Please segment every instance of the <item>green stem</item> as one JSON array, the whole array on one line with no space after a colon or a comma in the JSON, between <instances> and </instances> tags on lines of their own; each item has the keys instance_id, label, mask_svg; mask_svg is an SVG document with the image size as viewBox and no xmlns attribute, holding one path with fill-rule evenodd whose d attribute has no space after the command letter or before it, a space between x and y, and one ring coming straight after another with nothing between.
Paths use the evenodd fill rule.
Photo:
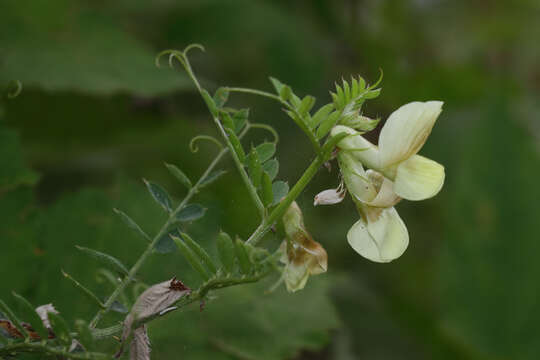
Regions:
<instances>
[{"instance_id":1,"label":"green stem","mask_svg":"<svg viewBox=\"0 0 540 360\"><path fill-rule=\"evenodd\" d=\"M0 348L0 354L4 355L8 355L12 353L20 352L43 353L59 356L65 358L86 360L101 359L111 359L110 355L99 353L87 352L71 353L63 349L56 347L50 347L45 344L41 343L28 343L18 343L10 344Z\"/></svg>"},{"instance_id":2,"label":"green stem","mask_svg":"<svg viewBox=\"0 0 540 360\"><path fill-rule=\"evenodd\" d=\"M275 222L283 215L290 205L301 193L315 175L319 169L329 157L329 153L327 156L320 155L316 157L287 195L271 213L268 217L254 232L246 242L254 245L267 233Z\"/></svg>"},{"instance_id":3,"label":"green stem","mask_svg":"<svg viewBox=\"0 0 540 360\"><path fill-rule=\"evenodd\" d=\"M264 273L255 274L251 276L213 278L202 284L200 288L193 292L188 296L179 300L177 304L176 303L177 308L172 310L171 311L186 307L191 304L202 300L205 298L209 291L237 285L256 282L270 273L268 272L262 272ZM121 332L123 328L123 324L119 324L107 328L99 329L94 329L92 332L94 337L97 339L109 337L117 333ZM132 326L135 328L138 327L155 319L161 316L158 312L152 316L142 319Z\"/></svg>"},{"instance_id":4,"label":"green stem","mask_svg":"<svg viewBox=\"0 0 540 360\"><path fill-rule=\"evenodd\" d=\"M175 222L176 214L185 207L188 202L198 191L201 184L204 180L211 172L224 155L230 150L226 148L221 150L211 163L203 174L174 211L169 216L167 220L149 244L149 245L130 270L128 274L115 289L105 303L103 304L104 308L98 311L90 323L90 328L95 328L105 313L109 311L113 303L120 295L135 276L139 269L146 260L159 240L166 232L171 224ZM248 125L239 136L240 138L244 136L249 129Z\"/></svg>"},{"instance_id":5,"label":"green stem","mask_svg":"<svg viewBox=\"0 0 540 360\"><path fill-rule=\"evenodd\" d=\"M214 121L226 143L228 148L230 149L233 160L234 161L238 171L239 172L246 187L250 196L255 204L261 218L263 220L266 216L266 210L257 192L257 190L251 181L244 167L244 165L239 158L238 155L234 149L232 144L219 119L214 117Z\"/></svg>"},{"instance_id":6,"label":"green stem","mask_svg":"<svg viewBox=\"0 0 540 360\"><path fill-rule=\"evenodd\" d=\"M274 94L267 92L259 90L247 88L235 87L227 87L226 89L231 92L247 93L250 94L256 95L273 99L283 104L284 105L288 106L289 105L278 96Z\"/></svg>"},{"instance_id":7,"label":"green stem","mask_svg":"<svg viewBox=\"0 0 540 360\"><path fill-rule=\"evenodd\" d=\"M223 127L220 121L216 116L212 116L213 119L217 127L231 153L232 157L246 187L250 196L255 204L261 218L264 219L266 215L266 210L258 194L256 189L251 182L242 162L240 160L230 141L228 136ZM185 70L195 85L197 89L204 99L203 90L192 69L188 59L184 54L183 58L179 59ZM211 114L213 110L209 108Z\"/></svg>"},{"instance_id":8,"label":"green stem","mask_svg":"<svg viewBox=\"0 0 540 360\"><path fill-rule=\"evenodd\" d=\"M228 90L232 92L246 93L260 96L270 98L277 101L283 105L288 109L294 113L298 119L298 121L294 120L297 125L306 135L310 141L316 153L316 154L320 154L321 148L319 143L312 131L306 126L306 122L298 112L293 106L276 95L263 91L248 88L234 87L227 87Z\"/></svg>"}]
</instances>

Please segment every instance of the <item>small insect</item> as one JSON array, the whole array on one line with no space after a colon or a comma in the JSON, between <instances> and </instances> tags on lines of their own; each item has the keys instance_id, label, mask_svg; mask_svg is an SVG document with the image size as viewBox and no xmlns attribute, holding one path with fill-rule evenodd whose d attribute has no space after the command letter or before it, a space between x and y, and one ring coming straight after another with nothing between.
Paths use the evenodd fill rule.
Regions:
<instances>
[{"instance_id":1,"label":"small insect","mask_svg":"<svg viewBox=\"0 0 540 360\"><path fill-rule=\"evenodd\" d=\"M178 281L174 276L170 283L169 288L170 289L176 291L190 291L190 289L186 286L179 280Z\"/></svg>"}]
</instances>

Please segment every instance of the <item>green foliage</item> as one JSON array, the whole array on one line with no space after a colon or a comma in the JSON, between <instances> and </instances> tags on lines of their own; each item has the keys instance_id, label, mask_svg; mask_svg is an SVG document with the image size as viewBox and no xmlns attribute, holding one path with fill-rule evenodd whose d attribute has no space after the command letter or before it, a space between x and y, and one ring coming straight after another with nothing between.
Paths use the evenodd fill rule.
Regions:
<instances>
[{"instance_id":1,"label":"green foliage","mask_svg":"<svg viewBox=\"0 0 540 360\"><path fill-rule=\"evenodd\" d=\"M176 219L181 222L189 222L197 220L201 218L205 215L207 209L203 207L199 204L189 204L180 210L176 215Z\"/></svg>"},{"instance_id":2,"label":"green foliage","mask_svg":"<svg viewBox=\"0 0 540 360\"><path fill-rule=\"evenodd\" d=\"M125 265L121 261L110 255L99 251L84 247L75 245L75 247L82 252L92 258L93 258L107 266L111 267L111 269L116 271L122 275L127 275L129 271Z\"/></svg>"},{"instance_id":3,"label":"green foliage","mask_svg":"<svg viewBox=\"0 0 540 360\"><path fill-rule=\"evenodd\" d=\"M15 132L0 126L0 191L13 188L22 185L32 185L36 183L38 179L38 175L27 167L24 163L21 151L19 138Z\"/></svg>"},{"instance_id":4,"label":"green foliage","mask_svg":"<svg viewBox=\"0 0 540 360\"><path fill-rule=\"evenodd\" d=\"M172 202L166 190L159 185L145 180L144 181L148 189L148 190L156 202L162 206L167 212L172 212Z\"/></svg>"},{"instance_id":5,"label":"green foliage","mask_svg":"<svg viewBox=\"0 0 540 360\"><path fill-rule=\"evenodd\" d=\"M72 338L69 327L67 323L61 315L53 313L48 313L48 317L51 325L51 327L54 332L56 338L62 345L66 346L70 346L72 342Z\"/></svg>"},{"instance_id":6,"label":"green foliage","mask_svg":"<svg viewBox=\"0 0 540 360\"><path fill-rule=\"evenodd\" d=\"M154 347L154 356L175 351L183 357L192 360L213 358L217 360L235 358L235 353L245 354L247 358L266 360L274 360L291 358L298 354L298 349L318 350L330 341L328 330L336 328L339 323L336 313L326 294L331 282L324 279L316 279L307 286L305 290L293 296L281 289L270 294L263 293L271 285L267 282L257 284L240 286L222 290L217 294L219 298L207 304L203 312L197 310L185 312L180 315L172 315L191 327L178 327L177 337L190 346L178 348L176 340L171 339ZM150 325L150 330L157 338L163 338L167 330L157 323Z\"/></svg>"},{"instance_id":7,"label":"green foliage","mask_svg":"<svg viewBox=\"0 0 540 360\"><path fill-rule=\"evenodd\" d=\"M19 314L21 314L21 318L28 322L41 338L42 339L47 339L48 335L48 331L45 327L41 319L36 311L34 306L26 299L22 296L14 292L13 291L13 295L19 304Z\"/></svg>"},{"instance_id":8,"label":"green foliage","mask_svg":"<svg viewBox=\"0 0 540 360\"><path fill-rule=\"evenodd\" d=\"M173 78L169 70L156 71L152 63L154 52L149 46L128 32L105 10L92 9L81 2L74 4L68 1L58 1L52 6L39 0L25 5L15 0L2 1L0 8L2 16L0 23L0 40L3 45L3 59L0 80L2 84L13 78L20 80L27 88L38 87L48 91L73 91L101 95L123 92L149 96L188 88L189 84L185 76L176 74ZM47 17L31 15L47 13Z\"/></svg>"},{"instance_id":9,"label":"green foliage","mask_svg":"<svg viewBox=\"0 0 540 360\"><path fill-rule=\"evenodd\" d=\"M165 163L165 164L167 168L178 180L181 183L187 188L190 189L192 188L192 184L190 179L175 165Z\"/></svg>"}]
</instances>

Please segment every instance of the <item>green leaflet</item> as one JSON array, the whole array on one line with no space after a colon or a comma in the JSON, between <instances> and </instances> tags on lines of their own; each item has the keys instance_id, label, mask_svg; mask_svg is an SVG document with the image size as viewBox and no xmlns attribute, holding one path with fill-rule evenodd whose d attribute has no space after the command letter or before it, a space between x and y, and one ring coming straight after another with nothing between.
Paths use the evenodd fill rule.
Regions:
<instances>
[{"instance_id":1,"label":"green leaflet","mask_svg":"<svg viewBox=\"0 0 540 360\"><path fill-rule=\"evenodd\" d=\"M5 313L5 314L8 318L13 324L21 334L23 334L25 338L28 337L28 332L22 326L20 321L13 311L7 306L8 305L1 300L0 301L0 310Z\"/></svg>"},{"instance_id":2,"label":"green leaflet","mask_svg":"<svg viewBox=\"0 0 540 360\"><path fill-rule=\"evenodd\" d=\"M70 346L72 342L71 334L68 326L65 320L58 314L53 313L49 311L48 316L50 323L55 335L59 342L66 346Z\"/></svg>"},{"instance_id":3,"label":"green leaflet","mask_svg":"<svg viewBox=\"0 0 540 360\"><path fill-rule=\"evenodd\" d=\"M279 164L278 160L274 158L267 161L262 165L263 170L269 175L271 180L274 180L278 173L279 169Z\"/></svg>"},{"instance_id":4,"label":"green leaflet","mask_svg":"<svg viewBox=\"0 0 540 360\"><path fill-rule=\"evenodd\" d=\"M189 222L197 220L201 218L205 215L207 209L203 207L199 204L189 204L183 208L176 214L176 218L178 221L185 222Z\"/></svg>"},{"instance_id":5,"label":"green leaflet","mask_svg":"<svg viewBox=\"0 0 540 360\"><path fill-rule=\"evenodd\" d=\"M218 254L221 262L226 271L230 273L234 270L235 248L234 243L228 234L222 231L221 231L217 238L217 244Z\"/></svg>"},{"instance_id":6,"label":"green leaflet","mask_svg":"<svg viewBox=\"0 0 540 360\"><path fill-rule=\"evenodd\" d=\"M178 167L172 164L164 163L167 168L176 179L187 188L190 189L192 188L192 183L191 181L185 173L181 171Z\"/></svg>"},{"instance_id":7,"label":"green leaflet","mask_svg":"<svg viewBox=\"0 0 540 360\"><path fill-rule=\"evenodd\" d=\"M90 329L87 322L81 319L77 319L75 322L75 327L77 331L78 335L77 338L82 345L87 349L91 349L94 343L94 338Z\"/></svg>"},{"instance_id":8,"label":"green leaflet","mask_svg":"<svg viewBox=\"0 0 540 360\"><path fill-rule=\"evenodd\" d=\"M200 182L199 188L202 188L209 185L217 180L228 171L220 169L212 172Z\"/></svg>"},{"instance_id":9,"label":"green leaflet","mask_svg":"<svg viewBox=\"0 0 540 360\"><path fill-rule=\"evenodd\" d=\"M118 209L114 208L113 211L120 216L122 220L128 227L136 232L141 236L146 239L146 240L151 241L150 237L145 233L139 225L126 214L125 213Z\"/></svg>"},{"instance_id":10,"label":"green leaflet","mask_svg":"<svg viewBox=\"0 0 540 360\"><path fill-rule=\"evenodd\" d=\"M272 205L276 205L277 204L288 194L289 190L289 186L286 182L282 181L277 181L272 184L272 188L273 198Z\"/></svg>"},{"instance_id":11,"label":"green leaflet","mask_svg":"<svg viewBox=\"0 0 540 360\"><path fill-rule=\"evenodd\" d=\"M322 122L318 128L316 134L317 139L320 139L324 137L337 123L342 112L338 111L334 111L325 119Z\"/></svg>"},{"instance_id":12,"label":"green leaflet","mask_svg":"<svg viewBox=\"0 0 540 360\"><path fill-rule=\"evenodd\" d=\"M157 184L148 181L144 179L143 180L147 187L154 200L160 204L167 212L172 212L172 203L168 194L162 187Z\"/></svg>"},{"instance_id":13,"label":"green leaflet","mask_svg":"<svg viewBox=\"0 0 540 360\"><path fill-rule=\"evenodd\" d=\"M273 200L273 197L272 182L268 173L264 172L262 176L261 191L261 199L265 207L267 207L272 204Z\"/></svg>"},{"instance_id":14,"label":"green leaflet","mask_svg":"<svg viewBox=\"0 0 540 360\"><path fill-rule=\"evenodd\" d=\"M243 241L239 238L237 238L235 242L235 253L239 263L240 269L243 274L247 274L250 272L252 265L249 259L249 257Z\"/></svg>"},{"instance_id":15,"label":"green leaflet","mask_svg":"<svg viewBox=\"0 0 540 360\"><path fill-rule=\"evenodd\" d=\"M215 264L207 252L196 242L186 233L180 233L183 239L186 244L200 259L205 266L212 274L216 274L217 268Z\"/></svg>"},{"instance_id":16,"label":"green leaflet","mask_svg":"<svg viewBox=\"0 0 540 360\"><path fill-rule=\"evenodd\" d=\"M96 302L99 307L101 308L105 308L104 304L103 304L97 296L90 290L84 286L63 270L61 270L63 276L69 280L79 289L84 293L84 295L94 302Z\"/></svg>"},{"instance_id":17,"label":"green leaflet","mask_svg":"<svg viewBox=\"0 0 540 360\"><path fill-rule=\"evenodd\" d=\"M210 274L203 265L201 259L195 254L191 248L187 246L185 242L179 237L171 235L171 237L178 248L180 252L188 262L193 269L198 272L201 277L206 281L210 278Z\"/></svg>"},{"instance_id":18,"label":"green leaflet","mask_svg":"<svg viewBox=\"0 0 540 360\"><path fill-rule=\"evenodd\" d=\"M249 115L249 109L242 109L237 111L233 114L232 119L234 126L234 132L238 134L243 129L247 122Z\"/></svg>"},{"instance_id":19,"label":"green leaflet","mask_svg":"<svg viewBox=\"0 0 540 360\"><path fill-rule=\"evenodd\" d=\"M316 100L313 96L307 95L302 100L297 110L300 114L302 116L306 116L314 106Z\"/></svg>"},{"instance_id":20,"label":"green leaflet","mask_svg":"<svg viewBox=\"0 0 540 360\"><path fill-rule=\"evenodd\" d=\"M334 109L334 105L332 102L321 107L312 117L309 125L311 129L315 129L321 122L325 120L332 111Z\"/></svg>"},{"instance_id":21,"label":"green leaflet","mask_svg":"<svg viewBox=\"0 0 540 360\"><path fill-rule=\"evenodd\" d=\"M41 319L35 310L35 307L26 299L22 296L14 292L13 291L13 296L16 298L20 305L19 307L21 318L26 322L30 323L34 329L39 335L43 339L47 339L48 335L48 331L45 327Z\"/></svg>"},{"instance_id":22,"label":"green leaflet","mask_svg":"<svg viewBox=\"0 0 540 360\"><path fill-rule=\"evenodd\" d=\"M228 89L224 87L219 87L221 88L218 88L213 97L213 101L214 101L216 107L221 108L224 106L228 99L229 95L229 91Z\"/></svg>"},{"instance_id":23,"label":"green leaflet","mask_svg":"<svg viewBox=\"0 0 540 360\"><path fill-rule=\"evenodd\" d=\"M266 143L259 144L255 149L258 155L258 157L261 163L263 163L270 159L274 155L276 151L276 147L275 143L264 142Z\"/></svg>"},{"instance_id":24,"label":"green leaflet","mask_svg":"<svg viewBox=\"0 0 540 360\"><path fill-rule=\"evenodd\" d=\"M253 148L249 155L248 162L248 171L253 185L256 189L260 186L262 173L263 172L260 159L259 158L259 153Z\"/></svg>"},{"instance_id":25,"label":"green leaflet","mask_svg":"<svg viewBox=\"0 0 540 360\"><path fill-rule=\"evenodd\" d=\"M232 129L225 129L228 135L229 140L231 143L233 150L237 155L239 159L242 163L245 163L246 156L243 148L238 138L235 133Z\"/></svg>"},{"instance_id":26,"label":"green leaflet","mask_svg":"<svg viewBox=\"0 0 540 360\"><path fill-rule=\"evenodd\" d=\"M214 118L218 118L218 109L214 100L210 95L205 89L201 89L201 94L210 112Z\"/></svg>"},{"instance_id":27,"label":"green leaflet","mask_svg":"<svg viewBox=\"0 0 540 360\"><path fill-rule=\"evenodd\" d=\"M107 266L123 275L128 275L129 271L125 265L119 260L112 256L102 252L92 249L76 245L75 247L82 252L92 258L97 260Z\"/></svg>"}]
</instances>

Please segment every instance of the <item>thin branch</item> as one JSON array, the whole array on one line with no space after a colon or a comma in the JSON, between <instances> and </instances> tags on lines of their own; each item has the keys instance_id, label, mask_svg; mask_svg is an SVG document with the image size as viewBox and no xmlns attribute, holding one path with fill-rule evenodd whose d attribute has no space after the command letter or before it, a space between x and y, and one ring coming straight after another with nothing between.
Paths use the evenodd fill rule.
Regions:
<instances>
[{"instance_id":1,"label":"thin branch","mask_svg":"<svg viewBox=\"0 0 540 360\"><path fill-rule=\"evenodd\" d=\"M197 194L201 185L224 155L230 150L227 148L223 148L218 154L211 163L203 174L191 189L190 189L185 197L175 210L171 212L167 220L149 244L145 251L141 255L134 265L133 265L128 274L115 289L104 304L104 308L98 311L90 323L90 328L95 328L105 313L109 311L113 303L120 295L135 276L142 265L146 260L159 240L166 232L169 227L175 220L177 213L184 208L192 197ZM244 136L250 128L247 126L239 136L240 138Z\"/></svg>"},{"instance_id":2,"label":"thin branch","mask_svg":"<svg viewBox=\"0 0 540 360\"><path fill-rule=\"evenodd\" d=\"M71 353L60 348L56 347L50 347L42 343L37 343L22 342L18 343L9 344L1 348L0 349L0 355L10 355L17 352L45 353L59 356L63 358L76 359L87 360L110 359L112 356L105 354L101 353L89 352L83 352Z\"/></svg>"}]
</instances>

